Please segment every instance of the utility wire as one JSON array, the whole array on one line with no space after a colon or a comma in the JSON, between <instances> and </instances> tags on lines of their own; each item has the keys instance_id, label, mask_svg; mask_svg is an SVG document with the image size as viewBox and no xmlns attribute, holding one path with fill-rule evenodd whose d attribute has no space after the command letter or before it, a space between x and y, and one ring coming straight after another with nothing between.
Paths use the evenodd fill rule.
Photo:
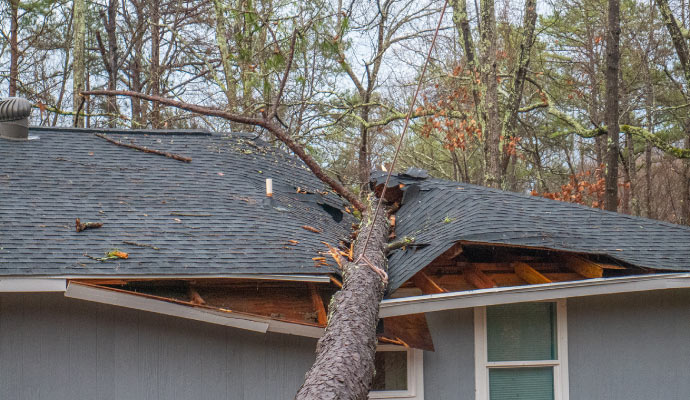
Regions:
<instances>
[{"instance_id":1,"label":"utility wire","mask_svg":"<svg viewBox=\"0 0 690 400\"><path fill-rule=\"evenodd\" d=\"M393 160L389 169L384 186L376 207L371 225L360 256L357 262L363 261L377 273L379 274L384 282L387 282L387 276L386 272L375 266L367 259L365 255L378 214L383 201L388 184L397 161L414 108L419 92L420 92L424 77L432 54L448 3L448 0L445 0L432 40L430 47L419 78L417 86L415 91L408 111L405 118L403 130L396 148Z\"/></svg>"}]
</instances>

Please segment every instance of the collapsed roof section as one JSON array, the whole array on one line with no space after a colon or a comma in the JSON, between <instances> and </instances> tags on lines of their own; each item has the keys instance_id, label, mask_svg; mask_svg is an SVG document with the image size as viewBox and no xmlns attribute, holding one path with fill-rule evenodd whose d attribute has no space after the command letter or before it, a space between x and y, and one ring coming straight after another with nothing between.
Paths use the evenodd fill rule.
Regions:
<instances>
[{"instance_id":1,"label":"collapsed roof section","mask_svg":"<svg viewBox=\"0 0 690 400\"><path fill-rule=\"evenodd\" d=\"M0 141L0 276L176 276L283 275L327 275L340 272L328 253L327 243L335 247L349 238L354 219L343 206L343 201L311 173L302 162L250 135L222 135L196 131L123 131L31 128L31 133L41 138L29 142ZM104 224L100 228L77 232L74 223L76 219ZM101 134L115 142L153 150L154 154L110 143L95 134ZM273 179L273 198L266 197L266 178ZM191 163L157 155L162 153L191 158Z\"/></svg>"},{"instance_id":2,"label":"collapsed roof section","mask_svg":"<svg viewBox=\"0 0 690 400\"><path fill-rule=\"evenodd\" d=\"M428 266L436 271L425 271L427 275L448 267L459 269L475 268L478 261L489 272L510 271L511 275L497 275L510 279L516 275L515 261L531 262L544 268L549 274L572 273L582 261L602 267L604 276L645 272L643 268L658 271L690 271L690 228L683 226L610 212L583 206L461 183L429 178L424 171L412 169L405 174L394 175L389 184L390 200L399 199L401 205L395 216L397 238L413 237L414 243L392 252L389 257L389 292L393 292ZM371 178L379 193L385 181L385 173L376 172ZM496 286L511 286L533 282L519 279L513 283L507 281ZM464 288L455 281L456 290L478 288L475 284ZM572 280L583 274L561 276L562 280Z\"/></svg>"}]
</instances>

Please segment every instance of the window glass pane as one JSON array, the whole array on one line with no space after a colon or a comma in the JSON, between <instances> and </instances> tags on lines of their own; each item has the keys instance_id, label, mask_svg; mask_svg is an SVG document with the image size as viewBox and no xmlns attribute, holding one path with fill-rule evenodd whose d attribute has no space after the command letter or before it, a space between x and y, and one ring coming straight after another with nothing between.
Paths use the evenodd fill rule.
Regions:
<instances>
[{"instance_id":1,"label":"window glass pane","mask_svg":"<svg viewBox=\"0 0 690 400\"><path fill-rule=\"evenodd\" d=\"M553 373L553 367L541 367L539 368L497 368L489 370L489 388L490 400L513 400L517 399L526 400L554 400Z\"/></svg>"},{"instance_id":2,"label":"window glass pane","mask_svg":"<svg viewBox=\"0 0 690 400\"><path fill-rule=\"evenodd\" d=\"M523 303L502 305L487 307L486 311L487 319L487 339L488 361L516 361L539 360L553 360L557 359L556 348L556 326L555 303L547 302Z\"/></svg>"},{"instance_id":3,"label":"window glass pane","mask_svg":"<svg viewBox=\"0 0 690 400\"><path fill-rule=\"evenodd\" d=\"M407 390L407 351L381 351L376 353L375 358L375 373L373 381L372 390L376 391L393 390Z\"/></svg>"}]
</instances>

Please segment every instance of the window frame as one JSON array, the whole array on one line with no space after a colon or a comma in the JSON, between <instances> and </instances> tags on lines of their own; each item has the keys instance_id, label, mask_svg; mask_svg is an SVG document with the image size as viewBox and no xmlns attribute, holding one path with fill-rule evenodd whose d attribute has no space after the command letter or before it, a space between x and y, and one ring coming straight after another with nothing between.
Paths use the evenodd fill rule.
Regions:
<instances>
[{"instance_id":1,"label":"window frame","mask_svg":"<svg viewBox=\"0 0 690 400\"><path fill-rule=\"evenodd\" d=\"M423 351L418 349L407 348L395 345L378 345L376 351L407 351L407 390L373 391L369 391L368 399L384 399L393 400L397 399L412 400L424 400L423 363Z\"/></svg>"},{"instance_id":2,"label":"window frame","mask_svg":"<svg viewBox=\"0 0 690 400\"><path fill-rule=\"evenodd\" d=\"M474 332L475 354L475 400L489 400L489 368L543 367L553 367L554 385L554 400L569 400L568 353L567 330L567 310L566 299L548 300L556 305L556 331L558 360L510 361L488 362L486 306L474 307Z\"/></svg>"}]
</instances>

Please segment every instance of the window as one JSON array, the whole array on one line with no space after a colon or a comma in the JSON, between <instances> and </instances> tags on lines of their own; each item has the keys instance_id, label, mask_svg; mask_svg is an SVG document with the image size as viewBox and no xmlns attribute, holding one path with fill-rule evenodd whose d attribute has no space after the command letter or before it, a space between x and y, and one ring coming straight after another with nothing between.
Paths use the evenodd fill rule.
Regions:
<instances>
[{"instance_id":1,"label":"window","mask_svg":"<svg viewBox=\"0 0 690 400\"><path fill-rule=\"evenodd\" d=\"M375 360L375 373L371 390L369 394L369 399L390 399L423 400L423 351L414 349L409 349L393 345L380 345L377 349Z\"/></svg>"},{"instance_id":2,"label":"window","mask_svg":"<svg viewBox=\"0 0 690 400\"><path fill-rule=\"evenodd\" d=\"M569 400L567 362L567 329L565 300L553 302L518 303L475 308L475 360L476 400L498 400L521 399L544 400Z\"/></svg>"}]
</instances>

